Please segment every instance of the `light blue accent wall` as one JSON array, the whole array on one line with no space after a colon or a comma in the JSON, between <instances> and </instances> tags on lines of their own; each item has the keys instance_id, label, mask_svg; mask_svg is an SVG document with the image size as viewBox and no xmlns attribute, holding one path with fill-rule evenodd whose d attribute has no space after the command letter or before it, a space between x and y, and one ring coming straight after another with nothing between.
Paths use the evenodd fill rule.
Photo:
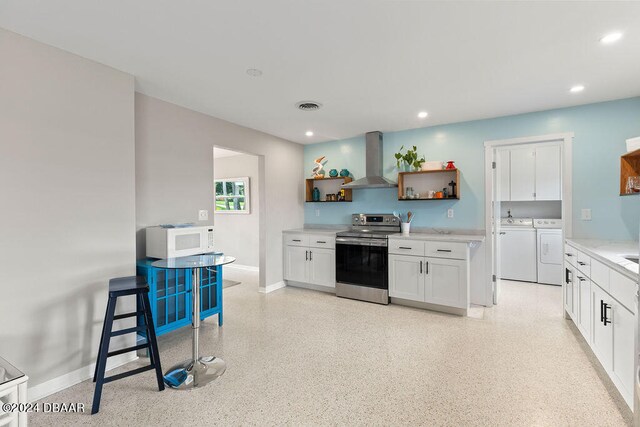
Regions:
<instances>
[{"instance_id":1,"label":"light blue accent wall","mask_svg":"<svg viewBox=\"0 0 640 427\"><path fill-rule=\"evenodd\" d=\"M353 190L353 203L305 203L305 224L348 224L352 213L390 212L411 210L415 213L414 226L425 227L484 229L484 141L567 132L574 132L573 157L573 237L587 238L637 240L640 220L640 196L619 197L620 156L626 152L625 139L640 136L640 97L539 112L394 132L384 133L384 176L397 182L394 154L402 146L416 145L420 154L424 154L427 160L453 160L461 171L460 200L402 202L397 200L397 189L371 189ZM347 168L357 180L365 175L365 149L364 136L355 138L308 145L304 149L305 176L310 177L314 159L323 155L327 157L326 170ZM580 215L582 208L592 208L592 221L581 221ZM447 208L454 208L455 217L451 219L447 218Z\"/></svg>"}]
</instances>

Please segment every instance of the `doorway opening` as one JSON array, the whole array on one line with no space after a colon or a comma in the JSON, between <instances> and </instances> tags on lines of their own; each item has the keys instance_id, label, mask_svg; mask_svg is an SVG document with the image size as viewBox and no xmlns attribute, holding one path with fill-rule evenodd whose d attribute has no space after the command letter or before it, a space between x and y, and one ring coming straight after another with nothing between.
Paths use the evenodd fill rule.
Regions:
<instances>
[{"instance_id":1,"label":"doorway opening","mask_svg":"<svg viewBox=\"0 0 640 427\"><path fill-rule=\"evenodd\" d=\"M563 269L563 246L565 237L570 237L572 228L571 205L571 154L573 133L565 133L485 142L485 219L487 250L487 270L490 274L486 291L487 305L498 304L501 300L501 291L503 287L511 292L521 286L557 286L558 290L543 289L547 293L558 296L558 308L564 295L561 288L564 280ZM511 300L512 294L505 301Z\"/></svg>"},{"instance_id":2,"label":"doorway opening","mask_svg":"<svg viewBox=\"0 0 640 427\"><path fill-rule=\"evenodd\" d=\"M248 284L258 286L260 278L261 254L261 207L264 203L261 199L261 161L260 156L221 147L213 146L213 202L214 244L216 249L236 258L236 262L225 267L225 273L223 281L223 288L229 288L241 284Z\"/></svg>"}]
</instances>

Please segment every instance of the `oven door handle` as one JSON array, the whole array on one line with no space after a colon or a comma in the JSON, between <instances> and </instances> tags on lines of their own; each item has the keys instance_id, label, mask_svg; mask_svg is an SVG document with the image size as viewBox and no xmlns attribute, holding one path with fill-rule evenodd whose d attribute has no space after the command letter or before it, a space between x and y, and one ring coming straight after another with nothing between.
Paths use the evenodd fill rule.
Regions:
<instances>
[{"instance_id":1,"label":"oven door handle","mask_svg":"<svg viewBox=\"0 0 640 427\"><path fill-rule=\"evenodd\" d=\"M370 246L370 239L347 238L345 238L347 237L337 237L336 240L336 244L353 245L366 246Z\"/></svg>"}]
</instances>

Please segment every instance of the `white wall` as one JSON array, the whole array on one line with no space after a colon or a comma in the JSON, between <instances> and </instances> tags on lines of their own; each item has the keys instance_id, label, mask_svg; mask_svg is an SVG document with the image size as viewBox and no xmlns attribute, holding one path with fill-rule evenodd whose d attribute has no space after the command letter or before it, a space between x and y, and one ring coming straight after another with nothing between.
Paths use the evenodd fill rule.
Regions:
<instances>
[{"instance_id":1,"label":"white wall","mask_svg":"<svg viewBox=\"0 0 640 427\"><path fill-rule=\"evenodd\" d=\"M235 156L223 157L214 157L214 177L218 179L227 178L250 177L250 214L234 214L214 213L214 222L215 244L216 249L236 257L238 265L255 267L259 266L259 171L259 160L257 156L244 154Z\"/></svg>"},{"instance_id":2,"label":"white wall","mask_svg":"<svg viewBox=\"0 0 640 427\"><path fill-rule=\"evenodd\" d=\"M0 222L3 226L0 251L0 354L30 376L30 388L72 373L86 377L95 360L106 303L109 278L135 274L134 81L132 76L7 31L0 29L0 201Z\"/></svg>"},{"instance_id":3,"label":"white wall","mask_svg":"<svg viewBox=\"0 0 640 427\"><path fill-rule=\"evenodd\" d=\"M303 150L301 145L140 94L136 94L136 214L138 233L138 256L143 257L145 253L143 228L165 222L189 221L197 222L198 209L210 209L209 218L213 218L211 211L213 203L213 168L212 155L213 145L259 156L260 207L260 240L262 244L260 256L260 287L275 284L283 281L282 242L282 230L303 226L303 188L304 180L302 168Z\"/></svg>"}]
</instances>

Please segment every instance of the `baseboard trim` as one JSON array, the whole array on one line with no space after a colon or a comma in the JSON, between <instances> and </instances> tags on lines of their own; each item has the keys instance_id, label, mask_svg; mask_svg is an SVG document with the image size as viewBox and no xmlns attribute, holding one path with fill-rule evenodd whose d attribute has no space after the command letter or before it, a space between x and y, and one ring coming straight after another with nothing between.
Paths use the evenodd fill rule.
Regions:
<instances>
[{"instance_id":1,"label":"baseboard trim","mask_svg":"<svg viewBox=\"0 0 640 427\"><path fill-rule=\"evenodd\" d=\"M229 264L224 266L225 269L235 269L248 271L255 272L259 272L259 267L246 265L242 265L233 263L234 264Z\"/></svg>"},{"instance_id":2,"label":"baseboard trim","mask_svg":"<svg viewBox=\"0 0 640 427\"><path fill-rule=\"evenodd\" d=\"M286 284L284 281L280 281L273 284L269 285L264 288L259 287L259 292L262 293L267 294L282 288L286 286Z\"/></svg>"},{"instance_id":3,"label":"baseboard trim","mask_svg":"<svg viewBox=\"0 0 640 427\"><path fill-rule=\"evenodd\" d=\"M33 402L77 384L93 377L95 368L95 362L90 365L85 366L76 370L34 386L28 388L27 394L29 402ZM107 360L106 371L111 370L138 359L138 356L134 353L126 353L126 354L115 356Z\"/></svg>"}]
</instances>

